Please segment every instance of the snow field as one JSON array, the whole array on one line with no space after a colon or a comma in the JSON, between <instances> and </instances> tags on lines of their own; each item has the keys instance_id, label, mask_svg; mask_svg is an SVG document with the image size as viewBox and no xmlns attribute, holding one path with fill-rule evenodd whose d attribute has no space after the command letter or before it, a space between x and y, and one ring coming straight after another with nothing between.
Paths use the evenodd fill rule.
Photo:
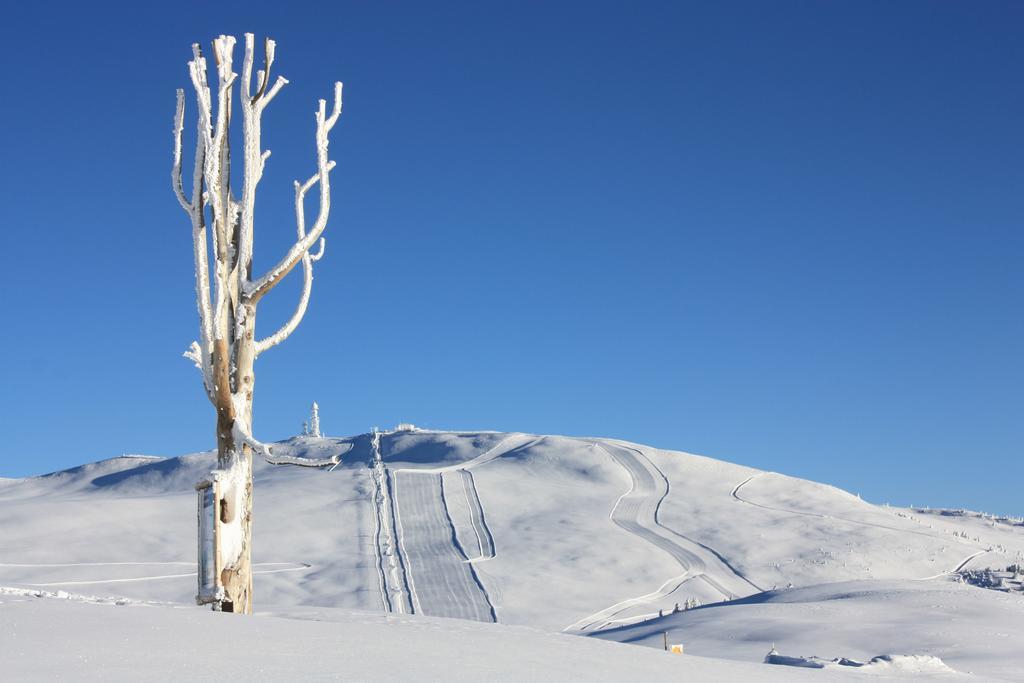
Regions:
<instances>
[{"instance_id":1,"label":"snow field","mask_svg":"<svg viewBox=\"0 0 1024 683\"><path fill-rule=\"evenodd\" d=\"M878 507L833 487L693 455L607 439L478 432L419 431L360 435L344 439L300 437L273 445L275 453L306 466L255 464L256 610L303 619L366 620L351 610L390 612L383 625L437 615L460 620L431 622L451 637L472 622L497 621L555 632L563 630L661 647L664 630L689 653L759 662L774 641L783 656L868 659L885 654L936 655L958 672L984 672L983 679L1024 680L1024 658L1001 645L1017 647L1024 597L1001 593L1010 602L992 603L981 589L960 585L971 593L935 593L957 568L1004 568L1024 552L1024 525L968 512ZM0 610L29 595L102 592L116 601L191 605L195 591L195 483L214 466L212 453L175 458L118 457L50 475L0 482L0 587ZM829 665L818 676L864 676L871 666L833 674ZM704 607L671 615L674 607L694 598ZM857 582L865 587L839 590L835 582Z\"/></svg>"},{"instance_id":2,"label":"snow field","mask_svg":"<svg viewBox=\"0 0 1024 683\"><path fill-rule=\"evenodd\" d=\"M926 581L856 581L782 590L753 596L736 602L711 605L597 634L599 638L660 648L666 630L670 641L685 643L688 653L757 662L774 646L781 656L825 659L848 658L865 662L879 655L913 655L938 658L961 675L971 674L984 681L1024 681L1024 629L1020 628L1024 597L958 584L948 577ZM916 675L924 672L902 671Z\"/></svg>"},{"instance_id":3,"label":"snow field","mask_svg":"<svg viewBox=\"0 0 1024 683\"><path fill-rule=\"evenodd\" d=\"M13 594L0 591L0 658L5 680L160 681L171 679L280 681L284 680L407 681L520 681L671 680L675 678L732 683L754 680L770 682L822 681L821 672L791 670L759 664L677 656L652 650L510 626L408 615L398 616L324 608L295 608L245 619L196 608L104 604ZM827 681L859 680L850 677L828 676Z\"/></svg>"}]
</instances>

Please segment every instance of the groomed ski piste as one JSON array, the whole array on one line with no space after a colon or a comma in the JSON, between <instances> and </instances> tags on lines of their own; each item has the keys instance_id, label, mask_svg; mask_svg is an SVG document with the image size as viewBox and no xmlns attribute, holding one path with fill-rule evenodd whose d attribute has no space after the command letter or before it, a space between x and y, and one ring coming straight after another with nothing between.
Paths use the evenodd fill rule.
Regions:
<instances>
[{"instance_id":1,"label":"groomed ski piste","mask_svg":"<svg viewBox=\"0 0 1024 683\"><path fill-rule=\"evenodd\" d=\"M495 622L497 618L487 590L472 563L494 558L494 544L470 468L482 465L522 443L522 438L508 437L484 453L465 463L436 468L396 468L385 465L381 450L383 432L375 431L372 437L377 507L376 533L377 564L381 572L381 583L386 589L382 603L387 611Z\"/></svg>"},{"instance_id":2,"label":"groomed ski piste","mask_svg":"<svg viewBox=\"0 0 1024 683\"><path fill-rule=\"evenodd\" d=\"M611 439L489 432L460 432L403 428L342 438L298 437L273 445L277 464L256 463L254 553L258 613L334 623L372 614L445 628L469 622L530 627L576 641L613 640L661 649L667 640L684 644L686 653L746 661L766 671L783 668L762 663L765 653L776 647L776 663L823 670L818 675L841 678L881 672L892 677L946 676L1024 681L1024 647L1023 630L1011 625L1024 616L1024 597L958 584L958 571L989 567L1001 570L1024 557L1024 522L978 514L876 506L833 487L698 456ZM49 475L0 482L0 608L34 599L131 606L191 605L195 591L195 483L212 467L212 452L169 458L130 456L105 460ZM875 608L881 594L893 605L907 604L918 619L946 624L939 640L926 625L900 622L902 652L884 651L886 625ZM841 641L807 634L832 630L835 606L852 622ZM757 614L759 628L742 628L741 614ZM830 665L831 658L857 658L864 666ZM933 597L936 613L929 618L921 595ZM959 617L947 624L949 604Z\"/></svg>"}]
</instances>

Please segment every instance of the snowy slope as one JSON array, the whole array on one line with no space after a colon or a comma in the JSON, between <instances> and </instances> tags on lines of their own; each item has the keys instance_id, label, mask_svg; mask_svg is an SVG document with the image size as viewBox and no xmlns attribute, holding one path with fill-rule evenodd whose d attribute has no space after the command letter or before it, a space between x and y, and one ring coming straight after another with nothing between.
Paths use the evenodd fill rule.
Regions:
<instances>
[{"instance_id":1,"label":"snowy slope","mask_svg":"<svg viewBox=\"0 0 1024 683\"><path fill-rule=\"evenodd\" d=\"M661 648L665 631L671 641L685 643L688 650L701 655L759 662L773 645L783 655L794 657L848 658L865 661L882 654L911 654L935 656L958 672L972 673L985 680L1021 680L1024 676L1024 619L1024 596L976 588L943 578L924 581L865 581L830 584L770 592L732 603L706 606L598 634L600 638Z\"/></svg>"},{"instance_id":2,"label":"snowy slope","mask_svg":"<svg viewBox=\"0 0 1024 683\"><path fill-rule=\"evenodd\" d=\"M259 603L304 604L374 610L387 608L380 574L390 574L386 589L407 593L394 600L427 615L490 619L551 629L595 628L697 598L705 604L778 587L875 578L925 578L969 565L1006 567L1024 548L1024 527L974 525L964 539L958 533L968 519L873 506L835 488L701 457L608 440L493 433L416 432L383 434L379 448L384 481L375 481L373 464L377 456L370 434L343 439L296 438L275 447L276 454L315 459L342 458L334 469L256 464L255 547ZM0 486L2 520L0 585L46 584L71 590L103 580L130 597L187 602L195 591L189 575L194 561L194 484L213 466L211 453L173 458L117 458ZM373 502L379 489L387 500L380 507ZM94 565L43 568L39 564Z\"/></svg>"},{"instance_id":3,"label":"snowy slope","mask_svg":"<svg viewBox=\"0 0 1024 683\"><path fill-rule=\"evenodd\" d=\"M205 680L485 681L690 680L731 682L846 681L859 679L848 675L829 675L749 663L680 655L517 627L424 617L402 617L337 610L294 610L287 615L244 618L202 610L153 606L94 604L66 599L44 599L8 593L0 589L0 659L4 680L73 680L134 681Z\"/></svg>"},{"instance_id":4,"label":"snowy slope","mask_svg":"<svg viewBox=\"0 0 1024 683\"><path fill-rule=\"evenodd\" d=\"M299 463L337 462L324 467L255 464L256 611L305 608L360 610L497 622L587 635L635 623L650 625L658 613L695 599L707 605L785 587L869 580L916 580L945 575L963 567L1004 567L1024 555L1024 527L1017 520L997 520L973 514L877 507L836 488L698 456L614 440L510 433L413 431L338 438L299 437L274 445L275 454ZM121 457L35 478L0 481L0 586L110 594L141 600L189 604L195 593L195 483L213 467L213 454L203 453L173 458ZM749 660L750 652L724 654Z\"/></svg>"}]
</instances>

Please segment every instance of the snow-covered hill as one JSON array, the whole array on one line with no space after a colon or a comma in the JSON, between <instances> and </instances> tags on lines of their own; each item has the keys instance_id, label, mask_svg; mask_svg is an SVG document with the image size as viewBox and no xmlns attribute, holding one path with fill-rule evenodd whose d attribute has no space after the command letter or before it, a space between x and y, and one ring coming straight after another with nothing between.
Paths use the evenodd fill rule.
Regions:
<instances>
[{"instance_id":1,"label":"snow-covered hill","mask_svg":"<svg viewBox=\"0 0 1024 683\"><path fill-rule=\"evenodd\" d=\"M860 581L836 583L764 593L730 603L723 603L680 612L596 634L598 638L661 648L666 631L671 642L687 643L690 650L707 656L757 661L774 645L781 655L792 657L845 658L865 663L877 655L897 653L937 656L956 671L973 673L987 680L1020 680L1024 674L1024 597L976 588L946 579L924 581ZM915 673L918 662L904 662L899 673Z\"/></svg>"},{"instance_id":2,"label":"snow-covered hill","mask_svg":"<svg viewBox=\"0 0 1024 683\"><path fill-rule=\"evenodd\" d=\"M850 581L933 579L919 584L932 586L961 568L1006 567L1024 555L1024 527L1016 520L874 506L836 488L698 456L607 439L485 432L402 431L342 438L299 437L274 446L275 455L321 467L256 463L254 543L257 612L307 608L357 610L456 618L612 637L633 623L647 635L627 635L624 640L649 639L664 631L680 630L689 651L751 659L752 650L717 650L682 627L703 614L736 614L764 591ZM214 466L212 453L170 458L123 456L40 477L0 481L0 587L107 594L140 600L190 603L195 593L195 484ZM693 601L726 606L674 614L665 628L655 618ZM851 644L835 656L863 656L870 647ZM746 640L765 651L773 633ZM1020 596L1007 596L1016 610L1024 617ZM958 586L970 598L986 591Z\"/></svg>"}]
</instances>

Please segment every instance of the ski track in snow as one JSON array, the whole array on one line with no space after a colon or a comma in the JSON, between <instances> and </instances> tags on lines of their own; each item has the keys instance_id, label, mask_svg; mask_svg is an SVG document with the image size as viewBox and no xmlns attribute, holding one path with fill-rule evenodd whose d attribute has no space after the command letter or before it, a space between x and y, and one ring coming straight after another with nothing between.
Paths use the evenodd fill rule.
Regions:
<instances>
[{"instance_id":1,"label":"ski track in snow","mask_svg":"<svg viewBox=\"0 0 1024 683\"><path fill-rule=\"evenodd\" d=\"M566 632L584 632L601 629L611 625L619 625L629 622L643 620L648 615L639 615L623 619L615 619L618 615L638 605L662 599L679 589L688 582L702 578L701 574L694 577L687 572L679 576L671 578L656 590L644 595L624 600L585 618L562 630Z\"/></svg>"},{"instance_id":2,"label":"ski track in snow","mask_svg":"<svg viewBox=\"0 0 1024 683\"><path fill-rule=\"evenodd\" d=\"M461 547L469 562L480 562L493 559L495 555L495 548L492 534L489 529L472 473L468 470L445 471L440 475L446 507L455 532L455 538Z\"/></svg>"},{"instance_id":3,"label":"ski track in snow","mask_svg":"<svg viewBox=\"0 0 1024 683\"><path fill-rule=\"evenodd\" d=\"M394 485L390 472L384 463L380 448L381 432L375 432L372 436L374 463L373 467L375 524L374 550L384 611L403 614L416 612L416 600L414 587L407 571L407 565L401 545L401 532L394 496Z\"/></svg>"},{"instance_id":4,"label":"ski track in snow","mask_svg":"<svg viewBox=\"0 0 1024 683\"><path fill-rule=\"evenodd\" d=\"M931 576L914 579L920 581L926 581L955 574L961 571L972 561L978 557L989 553L989 550L982 550L972 554L960 562L957 567L949 571L939 573Z\"/></svg>"},{"instance_id":5,"label":"ski track in snow","mask_svg":"<svg viewBox=\"0 0 1024 683\"><path fill-rule=\"evenodd\" d=\"M670 482L661 470L639 449L621 444L593 441L594 446L604 451L631 476L631 488L616 501L609 516L615 524L666 552L683 568L684 574L670 579L654 592L617 603L576 622L563 630L579 632L597 630L614 621L615 616L639 604L664 598L689 580L702 580L728 600L763 590L737 570L719 553L712 548L687 537L660 523L660 508L670 492ZM709 564L729 586L707 573Z\"/></svg>"},{"instance_id":6,"label":"ski track in snow","mask_svg":"<svg viewBox=\"0 0 1024 683\"><path fill-rule=\"evenodd\" d=\"M169 565L194 566L196 562L167 562L159 561L157 562L100 562L78 563L0 563L0 567L37 568L78 567L107 566L154 566L158 565L165 566Z\"/></svg>"},{"instance_id":7,"label":"ski track in snow","mask_svg":"<svg viewBox=\"0 0 1024 683\"><path fill-rule=\"evenodd\" d=\"M390 541L390 548L389 559L391 564L392 596L400 601L399 613L415 613L415 588L409 572L407 556L404 552L401 524L396 499L396 485L392 473L385 468L384 472L387 510L390 521L388 526Z\"/></svg>"},{"instance_id":8,"label":"ski track in snow","mask_svg":"<svg viewBox=\"0 0 1024 683\"><path fill-rule=\"evenodd\" d=\"M788 509L754 502L739 495L740 489L757 477L762 476L766 472L759 472L740 482L732 491L732 497L740 502L764 509L791 514L832 520L893 531L900 533L911 533L946 542L951 540L945 537L919 530L905 529L833 515ZM959 563L957 567L949 571L922 578L917 580L928 580L956 573L964 568L974 559L989 552L989 548L984 548L972 554ZM968 545L975 544L961 541Z\"/></svg>"},{"instance_id":9,"label":"ski track in snow","mask_svg":"<svg viewBox=\"0 0 1024 683\"><path fill-rule=\"evenodd\" d=\"M197 572L193 572L108 579L58 581L42 583L27 583L23 585L38 587L54 587L76 585L89 585L119 583L126 583L176 578L195 577ZM112 563L78 563L56 564L22 564L0 563L0 567L39 568L73 567L120 566L194 565L194 563L176 562L116 562ZM311 564L301 563L259 563L254 565L254 574L270 574L305 570L311 568ZM288 565L278 569L257 569L257 567L266 567L279 565Z\"/></svg>"},{"instance_id":10,"label":"ski track in snow","mask_svg":"<svg viewBox=\"0 0 1024 683\"><path fill-rule=\"evenodd\" d=\"M496 621L494 610L486 591L458 541L448 512L440 474L424 474L406 470L395 470L396 516L400 521L401 545L408 561L416 611L425 615L458 618L480 621ZM410 511L406 516L401 516L403 507Z\"/></svg>"},{"instance_id":11,"label":"ski track in snow","mask_svg":"<svg viewBox=\"0 0 1024 683\"><path fill-rule=\"evenodd\" d=\"M476 486L474 477L471 471L466 468L459 471L465 498L469 507L472 525L478 544L478 556L472 560L484 560L494 558L496 553L493 537L487 525L483 509Z\"/></svg>"},{"instance_id":12,"label":"ski track in snow","mask_svg":"<svg viewBox=\"0 0 1024 683\"><path fill-rule=\"evenodd\" d=\"M506 437L485 452L465 462L434 468L388 468L381 457L379 439L374 442L375 458L391 485L390 503L394 527L394 553L401 564L411 611L432 616L456 617L480 621L497 621L495 609L488 593L472 563L495 557L495 546L470 468L480 467L516 449L540 442L544 437L515 434ZM469 550L460 543L445 491L445 476L450 480L455 475L459 476L477 549L477 556L471 558Z\"/></svg>"},{"instance_id":13,"label":"ski track in snow","mask_svg":"<svg viewBox=\"0 0 1024 683\"><path fill-rule=\"evenodd\" d=\"M380 596L382 603L382 609L386 612L392 612L392 607L385 576L384 556L382 549L383 522L381 510L383 504L377 478L376 467L370 477L374 484L373 497L374 519L375 523L373 537L374 557L377 573Z\"/></svg>"}]
</instances>

